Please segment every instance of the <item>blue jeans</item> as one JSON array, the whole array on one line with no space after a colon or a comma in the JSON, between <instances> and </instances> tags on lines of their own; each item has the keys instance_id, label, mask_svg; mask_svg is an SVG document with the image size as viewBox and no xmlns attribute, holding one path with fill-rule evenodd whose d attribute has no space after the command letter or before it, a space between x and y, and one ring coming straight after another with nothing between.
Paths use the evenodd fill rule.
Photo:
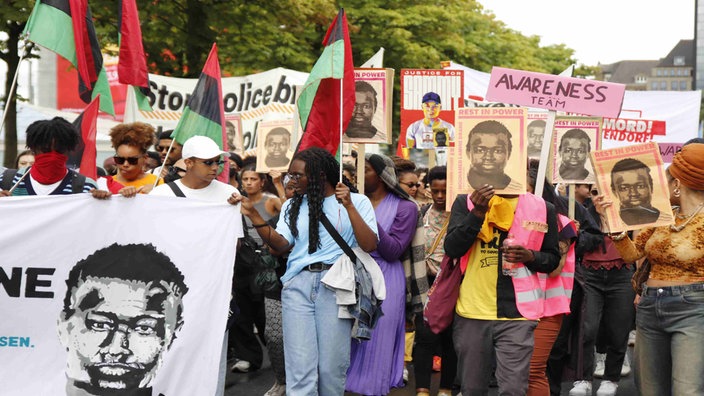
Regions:
<instances>
[{"instance_id":1,"label":"blue jeans","mask_svg":"<svg viewBox=\"0 0 704 396\"><path fill-rule=\"evenodd\" d=\"M326 272L312 272L304 270L283 284L282 295L284 348L286 377L286 393L290 396L338 396L344 394L347 369L350 363L350 343L353 320L349 319L339 319L335 293L324 286L320 281Z\"/></svg>"},{"instance_id":2,"label":"blue jeans","mask_svg":"<svg viewBox=\"0 0 704 396\"><path fill-rule=\"evenodd\" d=\"M637 310L636 319L637 327L635 353L635 382L640 395L646 396L687 395L704 395L704 283L687 285L655 288L645 286Z\"/></svg>"}]
</instances>

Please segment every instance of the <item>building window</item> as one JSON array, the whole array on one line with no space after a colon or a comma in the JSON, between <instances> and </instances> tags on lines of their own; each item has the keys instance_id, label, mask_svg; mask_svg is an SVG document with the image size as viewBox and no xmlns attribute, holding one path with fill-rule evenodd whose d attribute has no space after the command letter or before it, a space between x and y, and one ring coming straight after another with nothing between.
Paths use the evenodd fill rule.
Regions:
<instances>
[{"instance_id":1,"label":"building window","mask_svg":"<svg viewBox=\"0 0 704 396\"><path fill-rule=\"evenodd\" d=\"M665 81L660 81L660 90L667 90L667 82Z\"/></svg>"},{"instance_id":2,"label":"building window","mask_svg":"<svg viewBox=\"0 0 704 396\"><path fill-rule=\"evenodd\" d=\"M676 74L676 69L671 69L670 72L670 76L675 76Z\"/></svg>"},{"instance_id":3,"label":"building window","mask_svg":"<svg viewBox=\"0 0 704 396\"><path fill-rule=\"evenodd\" d=\"M687 81L683 80L684 81L680 81L680 90L683 91L687 90Z\"/></svg>"},{"instance_id":4,"label":"building window","mask_svg":"<svg viewBox=\"0 0 704 396\"><path fill-rule=\"evenodd\" d=\"M651 90L657 90L658 88L658 82L655 82L655 81L651 83Z\"/></svg>"},{"instance_id":5,"label":"building window","mask_svg":"<svg viewBox=\"0 0 704 396\"><path fill-rule=\"evenodd\" d=\"M656 71L656 75L658 76L662 76L662 71L661 69L657 69Z\"/></svg>"},{"instance_id":6,"label":"building window","mask_svg":"<svg viewBox=\"0 0 704 396\"><path fill-rule=\"evenodd\" d=\"M677 69L677 76L682 76L683 70L681 69Z\"/></svg>"},{"instance_id":7,"label":"building window","mask_svg":"<svg viewBox=\"0 0 704 396\"><path fill-rule=\"evenodd\" d=\"M671 84L671 90L678 90L678 86L679 86L677 81L672 81Z\"/></svg>"},{"instance_id":8,"label":"building window","mask_svg":"<svg viewBox=\"0 0 704 396\"><path fill-rule=\"evenodd\" d=\"M638 84L642 84L647 83L647 79L646 76L642 75L638 75L636 76L635 77L635 82Z\"/></svg>"},{"instance_id":9,"label":"building window","mask_svg":"<svg viewBox=\"0 0 704 396\"><path fill-rule=\"evenodd\" d=\"M674 66L684 66L685 62L685 57L683 56L675 56L674 59Z\"/></svg>"}]
</instances>

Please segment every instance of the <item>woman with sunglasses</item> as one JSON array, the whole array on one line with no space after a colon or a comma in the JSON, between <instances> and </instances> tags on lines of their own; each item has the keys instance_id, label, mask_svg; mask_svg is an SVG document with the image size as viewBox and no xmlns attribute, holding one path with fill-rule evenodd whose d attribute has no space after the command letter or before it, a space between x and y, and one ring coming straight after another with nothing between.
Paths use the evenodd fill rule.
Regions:
<instances>
[{"instance_id":1,"label":"woman with sunglasses","mask_svg":"<svg viewBox=\"0 0 704 396\"><path fill-rule=\"evenodd\" d=\"M110 134L112 146L116 151L115 157L113 157L118 168L117 174L111 178L124 186L120 193L141 193L145 194L151 191L158 177L158 184L162 184L163 180L156 175L144 172L144 167L147 156L147 151L155 142L155 130L151 125L140 122L125 124L119 124L111 129Z\"/></svg>"}]
</instances>

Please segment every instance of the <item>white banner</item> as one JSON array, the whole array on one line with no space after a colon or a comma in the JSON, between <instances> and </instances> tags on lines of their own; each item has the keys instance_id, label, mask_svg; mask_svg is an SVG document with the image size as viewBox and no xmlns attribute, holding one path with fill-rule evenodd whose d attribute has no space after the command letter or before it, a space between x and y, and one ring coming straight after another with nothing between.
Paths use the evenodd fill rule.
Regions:
<instances>
[{"instance_id":1,"label":"white banner","mask_svg":"<svg viewBox=\"0 0 704 396\"><path fill-rule=\"evenodd\" d=\"M0 312L4 313L0 325L0 393L7 396L34 395L54 396L80 394L109 395L111 389L131 390L130 395L213 395L216 391L218 371L230 297L236 244L239 207L178 198L144 196L128 199L116 197L101 202L86 194L79 195L0 199L0 247Z\"/></svg>"},{"instance_id":2,"label":"white banner","mask_svg":"<svg viewBox=\"0 0 704 396\"><path fill-rule=\"evenodd\" d=\"M303 85L309 74L283 68L277 68L260 73L238 77L223 77L222 82L224 109L226 114L240 114L242 121L244 150L256 147L256 127L258 122L263 120L298 119L296 111L297 87ZM132 90L128 90L125 108L125 122L141 121L165 130L175 128L182 111L197 82L196 78L190 79L170 77L150 74L150 92L149 99L154 112L145 112L138 109Z\"/></svg>"}]
</instances>

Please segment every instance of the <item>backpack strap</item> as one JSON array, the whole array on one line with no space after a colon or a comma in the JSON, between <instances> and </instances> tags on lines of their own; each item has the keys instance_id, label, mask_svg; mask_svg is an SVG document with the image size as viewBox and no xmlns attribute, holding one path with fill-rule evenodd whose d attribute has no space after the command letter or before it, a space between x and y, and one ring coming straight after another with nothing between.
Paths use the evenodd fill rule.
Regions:
<instances>
[{"instance_id":1,"label":"backpack strap","mask_svg":"<svg viewBox=\"0 0 704 396\"><path fill-rule=\"evenodd\" d=\"M182 190L179 187L175 182L168 182L170 183L166 183L174 193L177 197L181 197L184 198L186 197Z\"/></svg>"},{"instance_id":2,"label":"backpack strap","mask_svg":"<svg viewBox=\"0 0 704 396\"><path fill-rule=\"evenodd\" d=\"M14 178L18 171L17 169L12 169L8 168L3 171L3 176L2 181L0 184L0 190L2 190L9 191L12 187Z\"/></svg>"}]
</instances>

